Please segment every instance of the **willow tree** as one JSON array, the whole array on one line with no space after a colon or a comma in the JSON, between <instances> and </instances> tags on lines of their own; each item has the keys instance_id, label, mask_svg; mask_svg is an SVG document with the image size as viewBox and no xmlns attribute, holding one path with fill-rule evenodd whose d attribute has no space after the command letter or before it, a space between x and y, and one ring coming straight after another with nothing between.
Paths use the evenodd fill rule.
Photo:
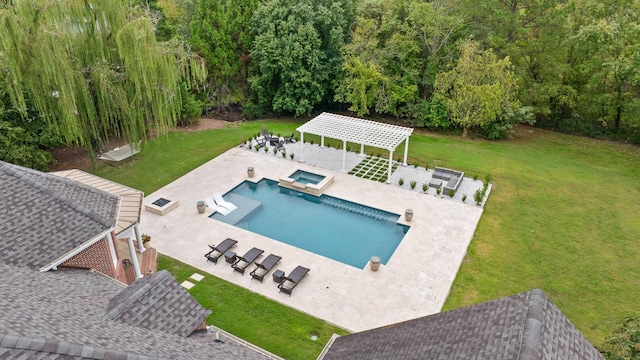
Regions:
<instances>
[{"instance_id":1,"label":"willow tree","mask_svg":"<svg viewBox=\"0 0 640 360\"><path fill-rule=\"evenodd\" d=\"M162 134L175 125L181 110L180 83L204 80L206 73L200 60L190 55L180 43L158 43L155 38L153 21L142 8L132 6L120 0L23 0L0 6L0 81L6 82L12 105L20 112L26 115L28 102L40 116L68 145L85 145L91 155L112 136L122 136L128 141L145 140L150 129Z\"/></svg>"}]
</instances>

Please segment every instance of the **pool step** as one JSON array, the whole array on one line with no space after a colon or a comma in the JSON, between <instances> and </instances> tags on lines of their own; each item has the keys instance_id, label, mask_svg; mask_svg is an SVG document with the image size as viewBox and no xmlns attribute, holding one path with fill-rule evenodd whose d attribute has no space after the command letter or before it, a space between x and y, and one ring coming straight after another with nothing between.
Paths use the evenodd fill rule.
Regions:
<instances>
[{"instance_id":1,"label":"pool step","mask_svg":"<svg viewBox=\"0 0 640 360\"><path fill-rule=\"evenodd\" d=\"M374 220L386 222L397 222L397 216L384 211L375 209L362 205L356 204L349 202L341 201L338 199L322 199L321 203L328 206L353 213L358 215L363 216L370 218Z\"/></svg>"}]
</instances>

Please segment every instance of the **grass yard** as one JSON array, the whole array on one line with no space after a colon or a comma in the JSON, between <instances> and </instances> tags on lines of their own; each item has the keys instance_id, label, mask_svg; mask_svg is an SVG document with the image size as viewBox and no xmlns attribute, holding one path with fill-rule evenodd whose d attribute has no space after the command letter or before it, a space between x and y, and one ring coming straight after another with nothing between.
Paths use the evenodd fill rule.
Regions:
<instances>
[{"instance_id":1,"label":"grass yard","mask_svg":"<svg viewBox=\"0 0 640 360\"><path fill-rule=\"evenodd\" d=\"M207 324L212 324L268 351L287 359L316 359L333 334L346 334L347 332L318 319L296 311L263 296L249 291L166 256L158 255L158 270L166 269L174 275L179 283L186 280L195 272L206 276L188 291L202 306L213 311L207 320ZM309 336L312 331L319 336L314 342Z\"/></svg>"},{"instance_id":2,"label":"grass yard","mask_svg":"<svg viewBox=\"0 0 640 360\"><path fill-rule=\"evenodd\" d=\"M628 314L638 314L636 285L640 282L640 222L640 148L565 135L524 127L513 140L497 142L462 140L456 137L414 133L409 142L409 163L427 167L442 166L464 171L467 177L491 175L494 187L465 259L445 306L445 310L452 309L540 287L594 345L599 345L611 330L614 322ZM265 126L272 132L287 135L306 119L249 122L226 128L190 133L173 133L148 144L133 164L119 169L103 167L96 174L150 193L259 132ZM265 331L296 337L297 328L287 329L269 324L261 328L245 326L230 332L240 334ZM225 311L230 314L241 314L246 308L231 304ZM384 157L389 156L383 150L366 148L365 153ZM326 144L335 147L343 145L337 140L326 139ZM305 141L321 142L319 138L305 135ZM213 324L224 328L213 315L211 319ZM358 144L347 144L353 150L359 149Z\"/></svg>"}]
</instances>

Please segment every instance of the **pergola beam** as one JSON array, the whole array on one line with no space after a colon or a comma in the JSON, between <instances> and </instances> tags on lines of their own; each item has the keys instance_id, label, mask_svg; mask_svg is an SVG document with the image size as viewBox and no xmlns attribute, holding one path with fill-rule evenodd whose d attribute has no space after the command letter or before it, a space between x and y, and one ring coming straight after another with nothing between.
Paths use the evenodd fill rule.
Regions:
<instances>
[{"instance_id":1,"label":"pergola beam","mask_svg":"<svg viewBox=\"0 0 640 360\"><path fill-rule=\"evenodd\" d=\"M405 144L403 165L407 165L408 146L409 138L414 129L405 127L335 114L329 113L322 113L296 129L301 135L301 140L304 149L304 133L310 133L321 137L321 146L324 146L324 138L327 137L343 141L343 165L342 170L345 171L346 147L347 141L361 145L360 154L364 155L364 145L384 149L390 152L389 165L389 178L391 174L392 153L404 140ZM304 151L300 160L304 163Z\"/></svg>"}]
</instances>

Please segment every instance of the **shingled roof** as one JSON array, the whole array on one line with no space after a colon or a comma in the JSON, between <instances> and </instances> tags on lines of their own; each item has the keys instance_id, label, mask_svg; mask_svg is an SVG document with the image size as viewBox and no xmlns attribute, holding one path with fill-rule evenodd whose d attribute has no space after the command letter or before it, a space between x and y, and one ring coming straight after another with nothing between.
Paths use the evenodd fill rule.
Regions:
<instances>
[{"instance_id":1,"label":"shingled roof","mask_svg":"<svg viewBox=\"0 0 640 360\"><path fill-rule=\"evenodd\" d=\"M117 359L239 359L256 360L273 359L267 353L258 351L221 334L219 343L212 334L200 334L184 337L158 330L153 330L109 319L106 312L109 307L109 300L121 294L125 285L98 273L86 270L64 269L42 273L32 269L0 263L2 278L0 282L0 308L2 312L0 319L0 358L57 358L98 359L110 358Z\"/></svg>"},{"instance_id":2,"label":"shingled roof","mask_svg":"<svg viewBox=\"0 0 640 360\"><path fill-rule=\"evenodd\" d=\"M185 290L167 271L164 270L153 275L138 279L117 295L111 299L107 308L108 317L113 320L151 330L161 331L185 337L191 334L199 325L203 323L211 311L204 308L192 297Z\"/></svg>"},{"instance_id":3,"label":"shingled roof","mask_svg":"<svg viewBox=\"0 0 640 360\"><path fill-rule=\"evenodd\" d=\"M74 181L0 161L0 261L10 264L40 268L114 227L116 223L119 204L119 197Z\"/></svg>"},{"instance_id":4,"label":"shingled roof","mask_svg":"<svg viewBox=\"0 0 640 360\"><path fill-rule=\"evenodd\" d=\"M369 359L461 359L526 360L542 359L587 360L593 359L604 360L602 356L571 323L541 290L537 289L512 296L379 328L336 338L325 350L322 360L347 359L354 360Z\"/></svg>"}]
</instances>

